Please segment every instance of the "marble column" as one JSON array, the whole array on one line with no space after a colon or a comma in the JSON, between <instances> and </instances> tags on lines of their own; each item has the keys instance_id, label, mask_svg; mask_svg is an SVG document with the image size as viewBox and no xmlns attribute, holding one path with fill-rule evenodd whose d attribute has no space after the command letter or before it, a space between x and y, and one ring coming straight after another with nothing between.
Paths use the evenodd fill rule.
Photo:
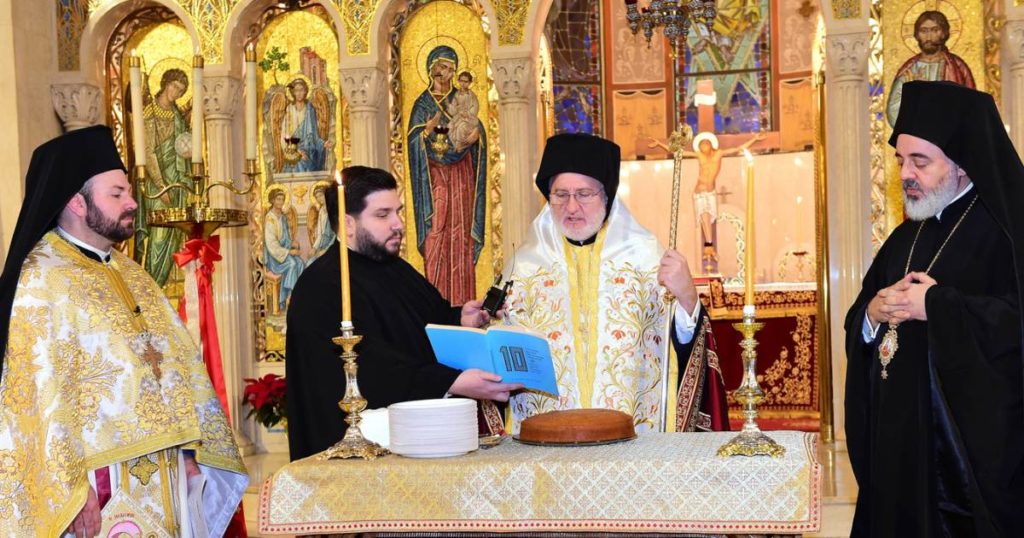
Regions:
<instances>
[{"instance_id":1,"label":"marble column","mask_svg":"<svg viewBox=\"0 0 1024 538\"><path fill-rule=\"evenodd\" d=\"M351 156L351 164L389 169L389 142L387 127L387 102L386 73L373 65L368 67L346 68L340 69L340 75L342 90L349 104L350 118Z\"/></svg>"},{"instance_id":2,"label":"marble column","mask_svg":"<svg viewBox=\"0 0 1024 538\"><path fill-rule=\"evenodd\" d=\"M255 354L252 333L253 319L251 305L249 239L248 227L219 228L221 261L217 262L213 280L214 306L216 313L225 381L231 417L231 426L244 456L256 450L251 440L254 427L252 421L244 419L247 412L240 403L244 387L243 378L252 377L255 369ZM241 92L240 79L229 76L211 76L208 68L204 81L204 106L207 149L206 170L210 181L234 179L237 187L243 186L243 155L235 150L234 139L242 140L241 135L233 136L234 113L238 108ZM210 206L234 209L246 209L244 198L219 187L210 191Z\"/></svg>"},{"instance_id":3,"label":"marble column","mask_svg":"<svg viewBox=\"0 0 1024 538\"><path fill-rule=\"evenodd\" d=\"M506 264L512 259L513 247L522 245L532 222L541 209L541 202L533 183L537 154L537 118L534 86L536 66L533 56L498 58L492 60L495 85L499 95L500 145L504 163L501 190L502 204L503 251Z\"/></svg>"},{"instance_id":4,"label":"marble column","mask_svg":"<svg viewBox=\"0 0 1024 538\"><path fill-rule=\"evenodd\" d=\"M54 107L66 131L79 129L101 123L101 98L102 94L100 88L90 84L82 83L51 84L51 95Z\"/></svg>"},{"instance_id":5,"label":"marble column","mask_svg":"<svg viewBox=\"0 0 1024 538\"><path fill-rule=\"evenodd\" d=\"M843 402L847 360L844 348L844 316L860 290L862 278L872 257L870 208L871 203L870 164L870 128L867 62L870 51L870 30L860 32L826 35L827 74L826 79L826 116L828 147L829 277L831 293L831 338L832 346L834 423L836 440L845 440Z\"/></svg>"},{"instance_id":6,"label":"marble column","mask_svg":"<svg viewBox=\"0 0 1024 538\"><path fill-rule=\"evenodd\" d=\"M1018 153L1024 155L1024 19L1007 20L1003 30L1006 40L1003 53L1009 66L1009 76L1005 77L1003 89L1006 114L1006 120L1010 126L1009 134Z\"/></svg>"}]
</instances>

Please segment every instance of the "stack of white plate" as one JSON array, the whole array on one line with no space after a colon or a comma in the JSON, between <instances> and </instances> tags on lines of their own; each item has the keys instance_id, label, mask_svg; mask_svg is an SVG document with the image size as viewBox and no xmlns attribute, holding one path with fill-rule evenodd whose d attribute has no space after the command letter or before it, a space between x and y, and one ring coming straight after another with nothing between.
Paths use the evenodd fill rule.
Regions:
<instances>
[{"instance_id":1,"label":"stack of white plate","mask_svg":"<svg viewBox=\"0 0 1024 538\"><path fill-rule=\"evenodd\" d=\"M479 448L476 400L460 398L449 398L447 399L420 400L392 404L388 409L389 421L390 452L409 457L432 458L457 456Z\"/></svg>"}]
</instances>

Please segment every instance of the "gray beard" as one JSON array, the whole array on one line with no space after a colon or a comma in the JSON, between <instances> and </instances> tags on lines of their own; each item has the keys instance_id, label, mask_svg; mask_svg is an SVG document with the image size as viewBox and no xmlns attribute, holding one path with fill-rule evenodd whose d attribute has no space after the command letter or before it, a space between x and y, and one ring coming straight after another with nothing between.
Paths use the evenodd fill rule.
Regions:
<instances>
[{"instance_id":1,"label":"gray beard","mask_svg":"<svg viewBox=\"0 0 1024 538\"><path fill-rule=\"evenodd\" d=\"M944 180L932 191L923 193L919 200L911 200L904 191L904 209L909 219L916 221L923 221L936 215L952 202L958 193L958 183L956 174L957 168L952 168L949 176Z\"/></svg>"},{"instance_id":2,"label":"gray beard","mask_svg":"<svg viewBox=\"0 0 1024 538\"><path fill-rule=\"evenodd\" d=\"M604 225L607 212L602 214L596 223L583 229L571 230L566 229L560 219L554 218L553 220L556 228L561 235L571 240L579 242L585 241L596 235Z\"/></svg>"}]
</instances>

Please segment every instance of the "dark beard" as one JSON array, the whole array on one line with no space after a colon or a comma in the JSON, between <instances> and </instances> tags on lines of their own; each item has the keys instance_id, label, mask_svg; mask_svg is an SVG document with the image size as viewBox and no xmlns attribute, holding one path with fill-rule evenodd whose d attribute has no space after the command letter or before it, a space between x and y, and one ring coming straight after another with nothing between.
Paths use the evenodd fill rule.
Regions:
<instances>
[{"instance_id":1,"label":"dark beard","mask_svg":"<svg viewBox=\"0 0 1024 538\"><path fill-rule=\"evenodd\" d=\"M360 253L375 261L380 262L388 261L397 257L397 252L391 252L387 247L385 243L377 242L363 227L357 227L355 235L356 245L355 250Z\"/></svg>"},{"instance_id":2,"label":"dark beard","mask_svg":"<svg viewBox=\"0 0 1024 538\"><path fill-rule=\"evenodd\" d=\"M134 225L122 226L119 221L128 216L134 217L136 211L134 210L122 213L116 220L107 218L92 202L90 195L84 197L87 206L86 223L89 228L103 237L115 243L123 241L132 237L134 233Z\"/></svg>"},{"instance_id":3,"label":"dark beard","mask_svg":"<svg viewBox=\"0 0 1024 538\"><path fill-rule=\"evenodd\" d=\"M922 53L927 54L934 54L941 51L945 48L943 43L926 43L922 41L918 41L919 47Z\"/></svg>"}]
</instances>

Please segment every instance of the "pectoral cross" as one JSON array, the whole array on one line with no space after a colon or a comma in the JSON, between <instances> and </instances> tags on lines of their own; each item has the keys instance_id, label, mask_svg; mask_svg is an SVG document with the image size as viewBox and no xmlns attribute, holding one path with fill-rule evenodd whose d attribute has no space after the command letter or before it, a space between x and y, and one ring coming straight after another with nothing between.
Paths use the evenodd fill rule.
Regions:
<instances>
[{"instance_id":1,"label":"pectoral cross","mask_svg":"<svg viewBox=\"0 0 1024 538\"><path fill-rule=\"evenodd\" d=\"M159 366L163 359L163 354L155 348L151 342L147 342L142 358L144 362L148 363L152 370L155 376L159 381L161 378L162 372Z\"/></svg>"}]
</instances>

